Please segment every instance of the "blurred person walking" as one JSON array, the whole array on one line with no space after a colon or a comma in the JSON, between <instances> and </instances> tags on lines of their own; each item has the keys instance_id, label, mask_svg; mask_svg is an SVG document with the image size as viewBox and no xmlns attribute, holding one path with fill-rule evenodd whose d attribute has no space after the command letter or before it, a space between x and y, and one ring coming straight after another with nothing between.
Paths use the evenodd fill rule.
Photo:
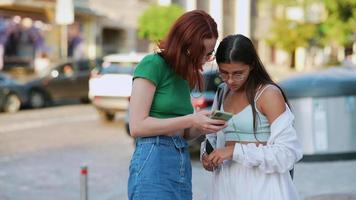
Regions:
<instances>
[{"instance_id":1,"label":"blurred person walking","mask_svg":"<svg viewBox=\"0 0 356 200\"><path fill-rule=\"evenodd\" d=\"M216 149L208 155L204 149L206 141L202 143L202 162L205 169L213 172L213 179L212 200L231 200L235 199L256 200L295 200L299 197L289 172L297 161L302 158L302 149L293 126L294 116L289 108L287 99L282 90L277 84L273 82L260 60L252 43L247 37L238 34L228 36L220 43L216 53L216 59L219 69L219 74L224 82L219 87L213 105L213 109L229 112L235 114L228 122L228 126L219 132L206 135L207 139Z\"/></svg>"},{"instance_id":2,"label":"blurred person walking","mask_svg":"<svg viewBox=\"0 0 356 200\"><path fill-rule=\"evenodd\" d=\"M187 140L209 132L215 132L227 126L224 121L209 119L210 111L201 111L194 113L191 101L190 90L195 87L202 89L203 85L200 72L204 63L214 59L213 53L218 35L216 22L204 11L195 10L186 13L176 20L165 39L158 44L161 52L148 55L139 63L135 70L129 112L130 132L132 136L136 137L136 147L130 163L128 186L128 196L130 200L158 200L162 199L179 200L187 200L192 199L192 172Z\"/></svg>"},{"instance_id":3,"label":"blurred person walking","mask_svg":"<svg viewBox=\"0 0 356 200\"><path fill-rule=\"evenodd\" d=\"M0 71L3 70L4 65L4 61L5 47L7 41L10 33L9 25L5 18L0 17Z\"/></svg>"},{"instance_id":4,"label":"blurred person walking","mask_svg":"<svg viewBox=\"0 0 356 200\"><path fill-rule=\"evenodd\" d=\"M342 67L343 65L343 67L351 69L356 70L356 64L353 60L353 51L352 47L348 47L346 48L345 49L345 57L341 64Z\"/></svg>"},{"instance_id":5,"label":"blurred person walking","mask_svg":"<svg viewBox=\"0 0 356 200\"><path fill-rule=\"evenodd\" d=\"M43 52L38 56L36 57L34 61L34 65L35 73L40 76L42 77L48 74L49 72L50 64L50 60L48 54L44 52Z\"/></svg>"}]
</instances>

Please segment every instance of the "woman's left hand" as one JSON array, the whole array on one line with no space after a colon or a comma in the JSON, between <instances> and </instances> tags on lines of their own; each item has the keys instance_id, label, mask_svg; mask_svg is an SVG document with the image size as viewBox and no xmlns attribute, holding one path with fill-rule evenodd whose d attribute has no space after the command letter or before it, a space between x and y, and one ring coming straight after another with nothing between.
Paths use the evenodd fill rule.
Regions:
<instances>
[{"instance_id":1,"label":"woman's left hand","mask_svg":"<svg viewBox=\"0 0 356 200\"><path fill-rule=\"evenodd\" d=\"M209 153L208 160L212 163L214 167L217 167L223 163L223 161L227 160L231 160L233 155L234 147L235 146L228 146L226 147L214 150L210 155Z\"/></svg>"}]
</instances>

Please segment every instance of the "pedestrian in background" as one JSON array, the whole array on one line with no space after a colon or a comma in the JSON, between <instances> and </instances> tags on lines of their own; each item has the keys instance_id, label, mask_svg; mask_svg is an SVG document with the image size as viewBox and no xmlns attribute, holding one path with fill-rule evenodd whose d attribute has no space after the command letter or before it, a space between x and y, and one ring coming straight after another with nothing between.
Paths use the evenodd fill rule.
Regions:
<instances>
[{"instance_id":1,"label":"pedestrian in background","mask_svg":"<svg viewBox=\"0 0 356 200\"><path fill-rule=\"evenodd\" d=\"M48 74L50 69L50 60L48 54L44 52L42 52L35 58L34 63L34 65L35 73L40 76L42 77Z\"/></svg>"},{"instance_id":2,"label":"pedestrian in background","mask_svg":"<svg viewBox=\"0 0 356 200\"><path fill-rule=\"evenodd\" d=\"M195 10L184 14L174 23L165 39L158 45L161 52L146 56L137 66L135 70L129 112L130 132L132 136L136 137L136 148L131 160L128 184L128 195L130 200L158 200L162 199L179 200L187 200L192 199L192 186L191 182L192 174L187 139L211 132L216 132L226 126L224 121L209 119L210 111L201 111L194 113L191 101L190 90L195 87L203 88L201 70L204 63L213 60L213 53L218 35L216 22L204 11Z\"/></svg>"},{"instance_id":3,"label":"pedestrian in background","mask_svg":"<svg viewBox=\"0 0 356 200\"><path fill-rule=\"evenodd\" d=\"M228 122L228 126L217 133L208 134L207 138L215 150L208 155L204 152L205 143L202 144L202 162L205 169L213 172L213 179L212 200L233 200L237 199L254 200L294 200L299 199L297 191L292 181L290 171L296 162L302 158L302 149L293 126L294 116L289 108L287 99L282 90L277 84L273 82L260 60L250 39L242 35L232 35L224 38L217 49L216 56L220 76L224 82L219 88L213 104L213 109L229 112L235 114Z\"/></svg>"},{"instance_id":4,"label":"pedestrian in background","mask_svg":"<svg viewBox=\"0 0 356 200\"><path fill-rule=\"evenodd\" d=\"M9 28L10 26L6 19L2 17L0 17L0 71L2 71L4 66L4 62L5 48L8 38L10 34L11 29Z\"/></svg>"}]
</instances>

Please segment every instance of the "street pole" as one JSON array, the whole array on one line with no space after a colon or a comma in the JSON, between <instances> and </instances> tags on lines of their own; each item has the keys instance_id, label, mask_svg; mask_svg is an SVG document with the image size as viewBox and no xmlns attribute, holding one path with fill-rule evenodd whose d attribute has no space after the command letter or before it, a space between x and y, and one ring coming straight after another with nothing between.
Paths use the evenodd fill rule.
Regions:
<instances>
[{"instance_id":1,"label":"street pole","mask_svg":"<svg viewBox=\"0 0 356 200\"><path fill-rule=\"evenodd\" d=\"M67 50L68 52L68 25L73 24L74 22L74 9L73 0L57 0L56 3L56 15L55 19L57 24L60 25L60 36L61 40L59 45L60 45L61 50L60 48L61 57L62 59L66 59L68 55Z\"/></svg>"},{"instance_id":2,"label":"street pole","mask_svg":"<svg viewBox=\"0 0 356 200\"><path fill-rule=\"evenodd\" d=\"M80 176L80 199L83 200L88 200L88 170L87 166L83 166L81 167Z\"/></svg>"},{"instance_id":3,"label":"street pole","mask_svg":"<svg viewBox=\"0 0 356 200\"><path fill-rule=\"evenodd\" d=\"M61 47L61 57L65 59L66 57L67 59L68 53L68 29L67 25L61 25L61 43L60 41Z\"/></svg>"}]
</instances>

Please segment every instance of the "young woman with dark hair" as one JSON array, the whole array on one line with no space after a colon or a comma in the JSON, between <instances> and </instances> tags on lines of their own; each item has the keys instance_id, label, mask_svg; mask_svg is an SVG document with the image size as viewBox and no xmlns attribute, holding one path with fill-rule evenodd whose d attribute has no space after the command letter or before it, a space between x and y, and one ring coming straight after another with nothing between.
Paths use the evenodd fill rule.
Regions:
<instances>
[{"instance_id":1,"label":"young woman with dark hair","mask_svg":"<svg viewBox=\"0 0 356 200\"><path fill-rule=\"evenodd\" d=\"M216 52L216 60L218 64L220 76L224 82L219 88L213 105L213 109L226 111L235 114L228 122L228 126L222 130L205 136L216 149L208 155L202 151L202 162L205 169L213 172L213 178L214 182L212 200L233 200L237 199L260 200L292 200L299 199L297 191L292 181L290 171L296 162L302 158L302 150L293 125L294 116L289 108L287 99L282 90L269 76L257 54L251 40L242 35L230 35L223 39Z\"/></svg>"},{"instance_id":2,"label":"young woman with dark hair","mask_svg":"<svg viewBox=\"0 0 356 200\"><path fill-rule=\"evenodd\" d=\"M214 48L218 37L217 26L213 19L206 12L196 10L184 14L174 23L165 39L158 44L161 52L146 56L138 65L135 70L129 113L130 131L131 135L136 137L136 148L131 160L128 184L128 199L146 200L155 199L187 200L192 199L191 170L191 164L186 139L220 130L226 126L224 121L209 119L210 111L194 112L191 102L190 90L195 87L202 88L203 83L200 72L204 63L213 59Z\"/></svg>"}]
</instances>

